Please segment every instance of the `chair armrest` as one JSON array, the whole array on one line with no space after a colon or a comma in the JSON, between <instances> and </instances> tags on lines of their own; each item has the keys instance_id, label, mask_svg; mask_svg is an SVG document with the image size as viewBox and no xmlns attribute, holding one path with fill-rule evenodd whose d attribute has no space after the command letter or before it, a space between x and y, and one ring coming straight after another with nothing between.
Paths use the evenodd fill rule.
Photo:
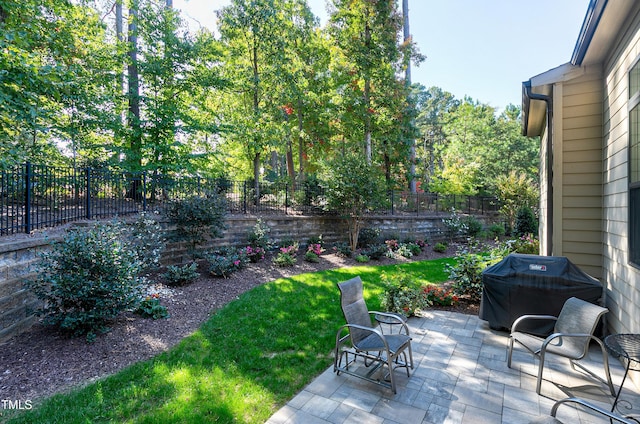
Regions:
<instances>
[{"instance_id":1,"label":"chair armrest","mask_svg":"<svg viewBox=\"0 0 640 424\"><path fill-rule=\"evenodd\" d=\"M397 324L401 324L403 329L404 329L406 335L409 335L409 330L405 320L402 319L395 314L385 312L375 311L369 311L370 316L377 315L387 317L397 322Z\"/></svg>"},{"instance_id":2,"label":"chair armrest","mask_svg":"<svg viewBox=\"0 0 640 424\"><path fill-rule=\"evenodd\" d=\"M558 317L549 315L523 315L516 319L512 325L511 329L511 333L516 332L517 330L518 325L519 325L528 320L542 320L557 321Z\"/></svg>"},{"instance_id":3,"label":"chair armrest","mask_svg":"<svg viewBox=\"0 0 640 424\"><path fill-rule=\"evenodd\" d=\"M353 328L365 331L376 334L382 341L384 345L386 350L389 351L388 343L382 332L376 328L368 327L356 324L343 324L338 331L338 335L346 328L348 329Z\"/></svg>"},{"instance_id":4,"label":"chair armrest","mask_svg":"<svg viewBox=\"0 0 640 424\"><path fill-rule=\"evenodd\" d=\"M639 422L631 417L623 417L578 398L567 398L557 401L553 406L551 412L551 416L555 418L558 409L560 405L570 403L575 403L609 418L618 422L626 424L631 424Z\"/></svg>"}]
</instances>

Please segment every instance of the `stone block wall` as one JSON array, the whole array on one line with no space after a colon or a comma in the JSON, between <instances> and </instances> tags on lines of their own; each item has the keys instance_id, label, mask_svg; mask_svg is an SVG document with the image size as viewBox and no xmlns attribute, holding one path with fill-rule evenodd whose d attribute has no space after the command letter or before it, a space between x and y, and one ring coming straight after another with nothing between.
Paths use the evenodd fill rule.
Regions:
<instances>
[{"instance_id":1,"label":"stone block wall","mask_svg":"<svg viewBox=\"0 0 640 424\"><path fill-rule=\"evenodd\" d=\"M0 343L30 327L36 318L32 315L38 302L25 288L24 282L35 277L36 266L40 253L50 248L50 242L61 239L60 230L55 230L55 236L44 232L26 237L22 240L4 240L0 237ZM338 242L348 242L347 226L345 221L335 216L268 216L260 219L271 229L269 236L275 242L291 239L304 243L313 236L321 235L328 245ZM372 216L367 218L364 228L379 228L383 236L388 238L393 237L402 240L406 238L420 238L432 243L443 240L444 226L441 217ZM240 216L227 218L227 227L222 238L209 241L198 247L205 250L233 245L238 247L246 245L248 235L256 224L257 218L249 216ZM185 243L169 243L163 254L162 261L163 265L187 263L190 259ZM79 226L91 225L80 222ZM170 231L170 226L165 223L165 227Z\"/></svg>"}]
</instances>

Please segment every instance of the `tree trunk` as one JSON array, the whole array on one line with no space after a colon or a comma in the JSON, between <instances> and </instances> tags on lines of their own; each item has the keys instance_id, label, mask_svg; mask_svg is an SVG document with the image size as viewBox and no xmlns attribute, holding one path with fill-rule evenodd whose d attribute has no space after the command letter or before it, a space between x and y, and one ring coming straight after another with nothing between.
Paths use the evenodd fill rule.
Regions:
<instances>
[{"instance_id":1,"label":"tree trunk","mask_svg":"<svg viewBox=\"0 0 640 424\"><path fill-rule=\"evenodd\" d=\"M416 174L416 150L415 139L409 138L406 140L410 147L409 152L409 188L411 193L417 193ZM410 42L411 38L409 27L409 11L408 0L402 0L403 24L403 34L405 43ZM410 57L406 64L405 77L405 86L409 89L411 85L411 61ZM407 96L411 92L408 90L407 89Z\"/></svg>"},{"instance_id":2,"label":"tree trunk","mask_svg":"<svg viewBox=\"0 0 640 424\"><path fill-rule=\"evenodd\" d=\"M137 0L132 0L129 12L128 38L129 46L128 83L128 125L130 129L130 148L128 160L129 171L133 173L127 197L140 201L141 195L140 187L141 185L140 177L138 173L141 169L142 165L141 151L142 145L142 137L140 125L140 103L139 80L137 61L137 34L138 4Z\"/></svg>"},{"instance_id":3,"label":"tree trunk","mask_svg":"<svg viewBox=\"0 0 640 424\"><path fill-rule=\"evenodd\" d=\"M259 184L260 176L260 153L258 152L254 155L253 162L254 184L254 191L255 195L254 204L255 206L259 206L260 200L260 188Z\"/></svg>"},{"instance_id":4,"label":"tree trunk","mask_svg":"<svg viewBox=\"0 0 640 424\"><path fill-rule=\"evenodd\" d=\"M300 135L303 129L303 124L302 103L300 98L298 98L297 107L298 134L298 152L299 168L298 179L301 184L305 180L304 171L304 143L303 139Z\"/></svg>"},{"instance_id":5,"label":"tree trunk","mask_svg":"<svg viewBox=\"0 0 640 424\"><path fill-rule=\"evenodd\" d=\"M371 127L371 113L372 113L370 101L371 80L368 68L365 72L364 80L364 90L363 94L365 107L365 114L364 131L365 151L367 162L370 166L372 162ZM365 28L365 46L369 49L371 42L371 30L369 24L369 11L367 7L365 17L366 21Z\"/></svg>"}]
</instances>

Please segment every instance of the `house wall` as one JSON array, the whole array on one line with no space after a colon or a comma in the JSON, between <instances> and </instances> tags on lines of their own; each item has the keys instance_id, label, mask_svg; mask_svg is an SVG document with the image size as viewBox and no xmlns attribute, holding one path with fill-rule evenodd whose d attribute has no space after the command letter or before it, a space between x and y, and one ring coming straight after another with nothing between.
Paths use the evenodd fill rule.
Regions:
<instances>
[{"instance_id":1,"label":"house wall","mask_svg":"<svg viewBox=\"0 0 640 424\"><path fill-rule=\"evenodd\" d=\"M557 85L554 91L554 99L559 99L560 107L554 118L561 126L561 137L556 138L558 143L554 149L554 227L554 255L566 256L587 273L601 280L603 276L602 263L602 175L603 93L602 74L599 68L589 69L581 76Z\"/></svg>"},{"instance_id":2,"label":"house wall","mask_svg":"<svg viewBox=\"0 0 640 424\"><path fill-rule=\"evenodd\" d=\"M617 333L640 333L640 286L640 271L629 264L628 259L628 117L627 103L629 95L628 88L628 70L640 55L640 15L637 10L628 19L627 23L621 27L627 29L619 35L614 44L615 48L604 65L605 86L604 109L604 139L603 162L604 166L603 227L604 279L607 290L607 305L610 310L607 318L611 331Z\"/></svg>"}]
</instances>

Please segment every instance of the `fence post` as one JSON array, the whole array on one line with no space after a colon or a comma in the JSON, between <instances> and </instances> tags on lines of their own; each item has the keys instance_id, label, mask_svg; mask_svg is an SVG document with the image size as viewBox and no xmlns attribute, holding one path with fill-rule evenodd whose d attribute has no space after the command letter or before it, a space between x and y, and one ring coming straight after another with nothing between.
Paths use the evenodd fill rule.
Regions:
<instances>
[{"instance_id":1,"label":"fence post","mask_svg":"<svg viewBox=\"0 0 640 424\"><path fill-rule=\"evenodd\" d=\"M468 197L468 214L471 215L471 197L470 195L466 197Z\"/></svg>"},{"instance_id":2,"label":"fence post","mask_svg":"<svg viewBox=\"0 0 640 424\"><path fill-rule=\"evenodd\" d=\"M420 202L419 193L417 192L415 193L416 209L416 216L419 216L419 208Z\"/></svg>"},{"instance_id":3,"label":"fence post","mask_svg":"<svg viewBox=\"0 0 640 424\"><path fill-rule=\"evenodd\" d=\"M92 207L91 200L91 168L87 167L85 171L86 175L86 219L91 219L91 205Z\"/></svg>"},{"instance_id":4,"label":"fence post","mask_svg":"<svg viewBox=\"0 0 640 424\"><path fill-rule=\"evenodd\" d=\"M246 179L243 183L243 213L246 214L247 214L247 183Z\"/></svg>"},{"instance_id":5,"label":"fence post","mask_svg":"<svg viewBox=\"0 0 640 424\"><path fill-rule=\"evenodd\" d=\"M29 234L31 231L31 164L28 160L25 165L25 233Z\"/></svg>"},{"instance_id":6,"label":"fence post","mask_svg":"<svg viewBox=\"0 0 640 424\"><path fill-rule=\"evenodd\" d=\"M142 176L142 181L143 201L143 211L145 211L146 213L147 207L147 191L146 176L146 172L143 171Z\"/></svg>"},{"instance_id":7,"label":"fence post","mask_svg":"<svg viewBox=\"0 0 640 424\"><path fill-rule=\"evenodd\" d=\"M391 203L391 214L393 217L394 213L394 191L392 190L390 191Z\"/></svg>"},{"instance_id":8,"label":"fence post","mask_svg":"<svg viewBox=\"0 0 640 424\"><path fill-rule=\"evenodd\" d=\"M285 215L287 214L288 198L288 183L285 183L285 211L284 209Z\"/></svg>"}]
</instances>

